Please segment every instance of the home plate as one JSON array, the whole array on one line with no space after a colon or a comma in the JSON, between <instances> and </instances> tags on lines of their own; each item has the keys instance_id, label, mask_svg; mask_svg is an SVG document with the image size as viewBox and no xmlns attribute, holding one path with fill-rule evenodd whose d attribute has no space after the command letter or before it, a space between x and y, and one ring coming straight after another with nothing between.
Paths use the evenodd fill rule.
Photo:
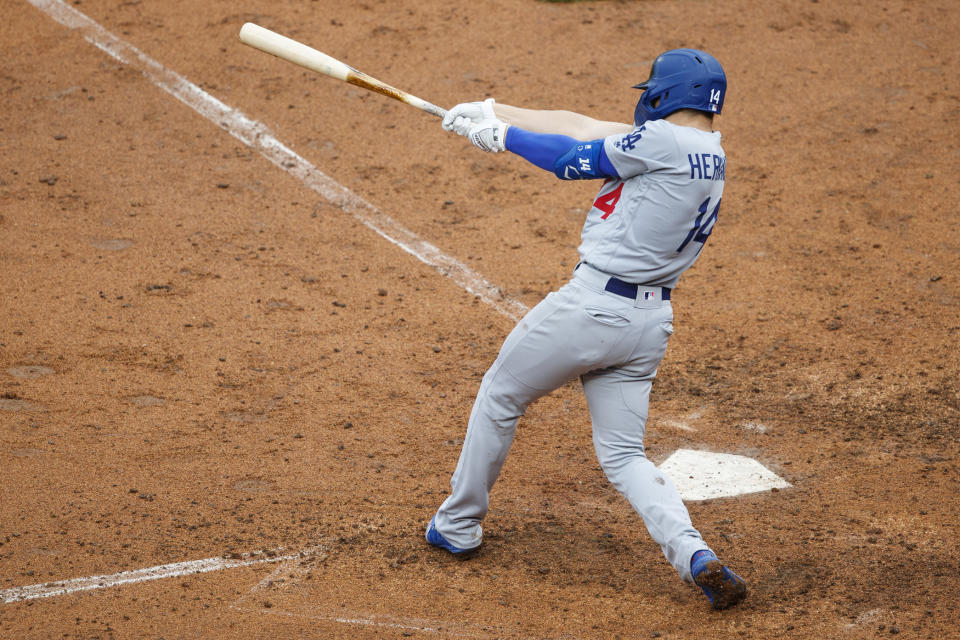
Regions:
<instances>
[{"instance_id":1,"label":"home plate","mask_svg":"<svg viewBox=\"0 0 960 640\"><path fill-rule=\"evenodd\" d=\"M705 500L791 487L792 485L753 459L743 456L685 449L679 449L658 467L674 482L683 500Z\"/></svg>"}]
</instances>

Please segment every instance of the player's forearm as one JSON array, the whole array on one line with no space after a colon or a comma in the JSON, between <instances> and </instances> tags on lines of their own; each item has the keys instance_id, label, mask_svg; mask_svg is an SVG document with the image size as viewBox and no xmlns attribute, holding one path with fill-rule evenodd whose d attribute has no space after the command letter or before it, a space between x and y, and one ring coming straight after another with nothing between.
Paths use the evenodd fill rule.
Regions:
<instances>
[{"instance_id":1,"label":"player's forearm","mask_svg":"<svg viewBox=\"0 0 960 640\"><path fill-rule=\"evenodd\" d=\"M579 140L593 140L616 134L629 133L633 127L629 124L596 120L594 118L570 111L558 110L539 110L522 108L495 102L494 111L498 118L510 124L535 133L553 134L566 136Z\"/></svg>"},{"instance_id":2,"label":"player's forearm","mask_svg":"<svg viewBox=\"0 0 960 640\"><path fill-rule=\"evenodd\" d=\"M604 143L602 139L590 141L579 141L571 137L557 134L547 134L527 131L515 125L510 125L506 130L504 145L506 150L522 157L539 167L555 174L558 178L566 180L606 178L617 178L619 175L604 152Z\"/></svg>"},{"instance_id":3,"label":"player's forearm","mask_svg":"<svg viewBox=\"0 0 960 640\"><path fill-rule=\"evenodd\" d=\"M578 144L578 141L566 135L532 132L515 125L511 125L507 130L506 136L504 141L506 150L520 156L542 169L553 172L556 161L572 147Z\"/></svg>"}]
</instances>

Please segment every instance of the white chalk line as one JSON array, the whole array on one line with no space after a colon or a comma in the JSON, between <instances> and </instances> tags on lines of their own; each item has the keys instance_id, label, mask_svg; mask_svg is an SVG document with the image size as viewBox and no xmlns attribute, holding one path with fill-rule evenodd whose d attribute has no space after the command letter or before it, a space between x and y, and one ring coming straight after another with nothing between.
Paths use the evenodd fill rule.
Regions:
<instances>
[{"instance_id":1,"label":"white chalk line","mask_svg":"<svg viewBox=\"0 0 960 640\"><path fill-rule=\"evenodd\" d=\"M272 615L305 620L314 620L320 622L331 622L345 625L391 629L432 634L441 634L445 637L462 638L480 638L501 637L500 631L496 633L485 631L474 632L459 630L467 627L476 627L480 629L479 625L465 625L461 623L450 623L442 621L426 620L411 618L395 618L391 616L365 616L358 614L350 614L350 616L333 616L310 613L299 613L271 608L256 609L241 607L232 607L238 611L247 613Z\"/></svg>"},{"instance_id":2,"label":"white chalk line","mask_svg":"<svg viewBox=\"0 0 960 640\"><path fill-rule=\"evenodd\" d=\"M199 574L228 569L288 561L298 558L301 554L287 555L278 555L276 551L241 554L239 558L213 558L175 563L106 575L99 575L7 589L0 592L0 603L11 603L71 594L79 592L103 589L120 585L141 583L155 580Z\"/></svg>"},{"instance_id":3,"label":"white chalk line","mask_svg":"<svg viewBox=\"0 0 960 640\"><path fill-rule=\"evenodd\" d=\"M258 152L266 158L385 239L432 267L509 318L517 320L529 310L526 305L504 294L501 289L467 266L404 227L361 197L335 181L272 135L267 127L222 102L182 76L170 70L61 0L25 0L65 27L80 32L86 40L116 60L141 72L155 85Z\"/></svg>"},{"instance_id":4,"label":"white chalk line","mask_svg":"<svg viewBox=\"0 0 960 640\"><path fill-rule=\"evenodd\" d=\"M298 566L292 567L292 558L278 564L275 570L256 584L245 594L232 603L231 608L240 609L239 605L258 592L268 589L278 584L286 583L291 578L302 578L311 570L309 566L305 566L305 561L323 561L327 556L328 545L320 545L303 550L295 557L300 559Z\"/></svg>"}]
</instances>

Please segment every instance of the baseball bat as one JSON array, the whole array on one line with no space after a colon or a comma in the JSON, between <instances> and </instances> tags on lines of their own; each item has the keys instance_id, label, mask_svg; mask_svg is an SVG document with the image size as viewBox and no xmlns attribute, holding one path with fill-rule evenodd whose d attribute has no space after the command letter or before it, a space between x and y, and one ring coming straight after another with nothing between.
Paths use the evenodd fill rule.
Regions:
<instances>
[{"instance_id":1,"label":"baseball bat","mask_svg":"<svg viewBox=\"0 0 960 640\"><path fill-rule=\"evenodd\" d=\"M439 117L443 117L447 111L435 105L400 89L393 87L309 46L260 26L253 23L245 23L241 28L239 36L243 43L295 64L400 101Z\"/></svg>"}]
</instances>

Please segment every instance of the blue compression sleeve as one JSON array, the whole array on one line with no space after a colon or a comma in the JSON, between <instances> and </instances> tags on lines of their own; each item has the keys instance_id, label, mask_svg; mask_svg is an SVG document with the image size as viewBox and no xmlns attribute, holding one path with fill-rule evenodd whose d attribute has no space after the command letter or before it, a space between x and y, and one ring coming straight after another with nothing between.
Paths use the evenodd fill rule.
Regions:
<instances>
[{"instance_id":1,"label":"blue compression sleeve","mask_svg":"<svg viewBox=\"0 0 960 640\"><path fill-rule=\"evenodd\" d=\"M505 145L507 149L543 169L552 172L562 179L620 178L604 150L603 139L586 142L582 142L570 137L561 135L535 133L511 125L507 130Z\"/></svg>"},{"instance_id":2,"label":"blue compression sleeve","mask_svg":"<svg viewBox=\"0 0 960 640\"><path fill-rule=\"evenodd\" d=\"M508 150L524 158L544 170L553 172L556 160L578 142L569 136L534 133L511 125L507 131L505 145Z\"/></svg>"}]
</instances>

